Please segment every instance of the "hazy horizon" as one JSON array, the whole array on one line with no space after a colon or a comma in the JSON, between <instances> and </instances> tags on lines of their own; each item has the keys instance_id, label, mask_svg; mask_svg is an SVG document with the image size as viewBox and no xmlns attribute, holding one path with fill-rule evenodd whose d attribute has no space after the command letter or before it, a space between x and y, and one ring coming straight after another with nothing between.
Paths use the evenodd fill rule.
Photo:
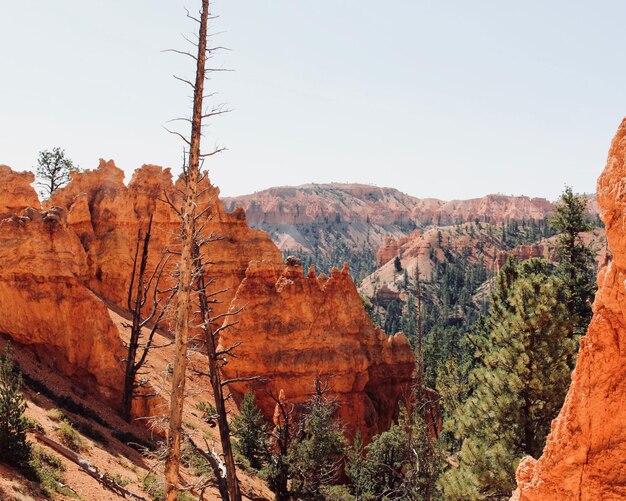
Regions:
<instances>
[{"instance_id":1,"label":"hazy horizon","mask_svg":"<svg viewBox=\"0 0 626 501\"><path fill-rule=\"evenodd\" d=\"M214 2L216 43L233 49L216 57L215 65L236 70L218 75L208 84L234 112L212 121L205 145L224 144L229 150L209 161L210 176L224 196L237 196L277 186L339 182L392 187L419 198L468 199L498 193L557 199L566 183L578 192L594 192L612 137L626 111L626 68L619 63L626 36L620 24L626 5L616 1L584 2L529 2L504 5L494 0L469 5L463 2L400 1L382 6L371 1L315 2L230 0ZM128 175L145 162L179 169L182 143L162 129L168 120L189 111L188 89L171 75L187 76L193 71L186 58L160 52L171 47L184 48L180 34L194 30L182 7L197 8L194 1L136 0L96 4L72 0L27 0L4 5L0 42L4 48L0 100L0 162L21 171L33 168L39 150L60 146L83 168L97 168L99 158L113 159Z\"/></svg>"}]
</instances>

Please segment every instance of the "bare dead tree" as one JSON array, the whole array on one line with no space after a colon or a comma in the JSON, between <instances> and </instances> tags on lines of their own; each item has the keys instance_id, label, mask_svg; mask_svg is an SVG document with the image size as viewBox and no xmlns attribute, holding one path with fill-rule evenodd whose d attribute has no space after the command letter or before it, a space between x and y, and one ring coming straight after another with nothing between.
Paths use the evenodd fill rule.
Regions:
<instances>
[{"instance_id":1,"label":"bare dead tree","mask_svg":"<svg viewBox=\"0 0 626 501\"><path fill-rule=\"evenodd\" d=\"M294 436L294 414L295 406L287 402L283 391L281 390L278 396L271 393L269 395L275 401L274 429L267 431L270 439L269 445L271 449L267 451L267 455L273 463L273 467L276 473L271 480L271 486L275 493L275 501L288 501L292 498L290 490L288 488L289 476L289 466L287 459Z\"/></svg>"},{"instance_id":2,"label":"bare dead tree","mask_svg":"<svg viewBox=\"0 0 626 501\"><path fill-rule=\"evenodd\" d=\"M416 260L415 279L415 286L417 298L417 319L418 323L417 332L417 351L416 356L417 360L416 391L416 395L417 405L425 412L424 402L426 393L425 386L425 381L424 358L423 349L422 298L422 285L421 274L419 266L419 259L422 249L429 248L422 246L418 248L418 259Z\"/></svg>"},{"instance_id":3,"label":"bare dead tree","mask_svg":"<svg viewBox=\"0 0 626 501\"><path fill-rule=\"evenodd\" d=\"M234 356L233 352L240 343L236 343L232 346L218 351L218 344L219 334L238 322L229 320L242 310L234 311L212 316L212 304L219 302L218 296L225 291L221 290L210 292L206 288L215 281L205 279L205 264L201 251L201 247L220 238L212 235L202 237L202 226L199 231L194 233L194 249L193 256L194 266L195 286L198 297L198 309L196 313L200 319L199 326L202 332L202 343L208 362L208 372L194 370L196 374L208 377L213 393L216 412L215 418L217 422L220 439L225 476L217 476L220 494L226 486L227 496L222 495L222 499L230 501L240 500L241 496L239 484L236 475L236 467L230 437L230 431L225 402L231 396L224 397L224 387L230 383L255 380L259 378L236 378L223 380L221 370L227 362L227 357Z\"/></svg>"},{"instance_id":4,"label":"bare dead tree","mask_svg":"<svg viewBox=\"0 0 626 501\"><path fill-rule=\"evenodd\" d=\"M184 167L183 175L184 185L182 207L171 204L181 220L180 247L180 257L177 270L178 287L176 299L176 325L175 346L170 403L169 424L165 465L165 501L176 501L180 477L179 470L181 457L182 421L185 393L185 384L188 361L187 357L189 344L190 312L193 304L192 293L196 285L197 271L194 265L194 249L197 244L196 223L201 214L198 209L201 160L223 151L219 147L208 153L202 153L200 147L204 119L226 112L219 106L209 111L203 109L205 79L211 71L221 71L214 68L207 68L206 62L218 47L208 47L209 0L202 0L202 7L198 18L187 13L188 17L198 23L199 27L197 42L187 40L198 50L194 53L172 49L168 50L189 57L196 62L195 82L175 77L193 88L193 108L191 118L175 119L185 121L191 124L191 134L189 138L176 131L169 131L182 139L186 146L188 163ZM232 471L226 476L233 481L228 486L229 501L237 501L241 499L233 464Z\"/></svg>"},{"instance_id":5,"label":"bare dead tree","mask_svg":"<svg viewBox=\"0 0 626 501\"><path fill-rule=\"evenodd\" d=\"M154 348L160 348L170 344L155 345L154 337L175 295L175 288L165 291L159 290L162 275L168 260L169 256L163 255L157 264L152 274L146 278L147 268L149 257L149 247L153 220L151 215L145 234L142 238L140 228L137 235L131 279L128 291L127 302L127 307L131 315L131 323L124 322L124 326L130 329L130 336L126 360L124 386L122 404L122 418L130 422L132 402L137 395L138 390L147 384L147 378L137 378L144 375L140 371L146 364L148 353ZM147 312L146 305L151 296L152 301ZM170 292L164 301L162 295ZM147 335L143 334L145 328L149 328Z\"/></svg>"}]
</instances>

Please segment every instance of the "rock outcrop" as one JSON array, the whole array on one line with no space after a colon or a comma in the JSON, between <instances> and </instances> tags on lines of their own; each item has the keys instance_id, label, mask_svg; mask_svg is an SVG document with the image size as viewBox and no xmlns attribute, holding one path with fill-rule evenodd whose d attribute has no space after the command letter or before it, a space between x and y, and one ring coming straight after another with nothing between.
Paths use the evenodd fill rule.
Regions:
<instances>
[{"instance_id":1,"label":"rock outcrop","mask_svg":"<svg viewBox=\"0 0 626 501\"><path fill-rule=\"evenodd\" d=\"M0 331L21 343L27 344L64 374L75 378L115 403L119 398L124 351L120 335L109 314L109 307L124 315L137 237L153 220L148 276L166 249L176 251L176 233L181 225L174 209L181 186L173 182L170 170L148 164L137 170L128 185L124 185L124 173L111 161L101 161L98 169L72 174L72 181L46 201L47 212L27 208L22 216L12 216L0 223ZM334 270L331 278L317 277L313 272L305 279L301 267L292 262L284 264L280 252L266 233L248 227L243 209L226 212L219 198L219 190L204 179L200 207L209 217L203 232L213 240L204 249L208 277L216 279L212 290L226 289L215 308L216 315L245 305L235 330L225 331L224 344L235 338L244 342L227 370L265 376L271 392L283 389L289 402L303 402L317 373L333 375L332 385L343 406L342 417L350 429L361 428L367 438L390 425L399 397L412 377L413 354L404 336L389 338L373 327L347 270ZM1 199L0 208L8 214L40 203L29 184L34 180L31 174L19 174L2 167L0 175L16 196ZM166 263L164 288L172 283L176 258ZM269 419L274 405L267 405L265 388L256 394ZM136 409L150 409L150 405L143 401Z\"/></svg>"},{"instance_id":2,"label":"rock outcrop","mask_svg":"<svg viewBox=\"0 0 626 501\"><path fill-rule=\"evenodd\" d=\"M4 165L0 165L0 219L8 217L14 214L18 214L28 207L40 208L40 205L37 194L31 185L35 180L34 174L30 172L15 172L9 167Z\"/></svg>"},{"instance_id":3,"label":"rock outcrop","mask_svg":"<svg viewBox=\"0 0 626 501\"><path fill-rule=\"evenodd\" d=\"M384 240L376 255L377 266L380 267L399 256L400 245L398 240L392 236L387 236Z\"/></svg>"},{"instance_id":4,"label":"rock outcrop","mask_svg":"<svg viewBox=\"0 0 626 501\"><path fill-rule=\"evenodd\" d=\"M599 289L593 306L594 314L586 335L581 341L577 365L572 377L572 383L559 416L555 419L542 456L537 460L530 458L523 459L517 471L518 489L512 498L518 501L567 501L572 500L605 501L626 499L626 406L626 289L626 119L620 126L610 148L606 167L598 182L598 201L606 228L609 250L614 258L601 271L598 278Z\"/></svg>"},{"instance_id":5,"label":"rock outcrop","mask_svg":"<svg viewBox=\"0 0 626 501\"><path fill-rule=\"evenodd\" d=\"M290 403L299 404L312 392L315 376L330 377L330 385L340 404L340 417L352 433L359 428L366 441L389 426L400 397L407 392L414 368L414 360L411 348L403 334L388 337L371 323L346 266L341 270L333 269L330 277L318 276L312 267L305 276L299 260L290 257L285 265L279 266L262 262L252 262L231 306L231 312L243 308L237 316L238 323L223 333L221 343L224 348L241 341L237 355L224 369L228 377L247 377L259 376L264 379L261 390L256 393L257 403L269 419L275 411L275 400L281 393ZM231 385L240 397L247 389L261 387L250 381Z\"/></svg>"},{"instance_id":6,"label":"rock outcrop","mask_svg":"<svg viewBox=\"0 0 626 501\"><path fill-rule=\"evenodd\" d=\"M67 226L65 209L55 208L43 213L33 208L26 208L20 216L15 215L0 222L0 332L19 343L31 346L40 359L54 366L58 371L79 381L82 385L101 395L115 407L115 397L122 383L122 370L120 362L124 355L119 333L109 318L107 308L83 283L88 274L87 257L78 238ZM25 176L25 182L31 181Z\"/></svg>"},{"instance_id":7,"label":"rock outcrop","mask_svg":"<svg viewBox=\"0 0 626 501\"><path fill-rule=\"evenodd\" d=\"M499 251L496 257L495 268L497 272L507 261L509 257L513 257L521 262L532 258L553 259L555 254L553 246L550 245L550 242L545 241L540 243L520 245L509 251Z\"/></svg>"},{"instance_id":8,"label":"rock outcrop","mask_svg":"<svg viewBox=\"0 0 626 501\"><path fill-rule=\"evenodd\" d=\"M79 237L87 253L90 272L89 287L121 309L125 309L138 229L145 230L151 215L153 220L149 269L153 269L165 249L176 250L176 236L181 224L166 199L176 202L176 190L170 170L147 164L136 170L128 186L124 184L124 173L113 162L101 160L97 169L73 175L73 181L52 196L51 204L65 207L68 211L68 222ZM258 259L278 263L282 261L280 253L265 233L248 227L243 211L225 212L219 198L219 189L204 181L201 205L211 217L204 230L207 235L213 234L218 238L207 247L207 257L211 260L210 275L219 278L219 289L226 289L215 308L219 311L226 309L244 275L250 259ZM171 277L176 259L171 259L163 275L167 280Z\"/></svg>"}]
</instances>

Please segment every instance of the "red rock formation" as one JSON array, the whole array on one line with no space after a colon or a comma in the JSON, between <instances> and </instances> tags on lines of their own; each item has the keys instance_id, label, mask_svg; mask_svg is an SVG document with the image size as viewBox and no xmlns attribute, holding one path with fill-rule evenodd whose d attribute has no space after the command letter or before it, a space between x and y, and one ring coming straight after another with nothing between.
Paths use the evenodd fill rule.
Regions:
<instances>
[{"instance_id":1,"label":"red rock formation","mask_svg":"<svg viewBox=\"0 0 626 501\"><path fill-rule=\"evenodd\" d=\"M512 499L519 501L567 501L574 500L599 501L626 499L626 407L626 317L626 230L626 119L620 126L611 146L606 167L598 182L598 200L607 235L609 249L615 258L600 272L598 279L599 288L594 304L594 315L586 335L581 342L577 365L572 377L572 383L560 414L554 421L541 459L526 458L521 462L517 472L518 488Z\"/></svg>"},{"instance_id":2,"label":"red rock formation","mask_svg":"<svg viewBox=\"0 0 626 501\"><path fill-rule=\"evenodd\" d=\"M31 185L35 179L34 174L30 172L15 172L9 167L4 165L0 165L0 220L12 215L21 213L23 210L29 207L39 208L40 204L36 193Z\"/></svg>"},{"instance_id":3,"label":"red rock formation","mask_svg":"<svg viewBox=\"0 0 626 501\"><path fill-rule=\"evenodd\" d=\"M138 169L126 187L123 173L112 161L102 161L96 170L77 173L66 187L57 191L45 206L54 207L43 219L39 211L29 210L26 218L12 217L0 226L0 314L0 330L45 356L66 375L77 377L117 404L121 387L121 360L124 355L119 333L111 322L105 302L124 310L137 232L153 218L150 267L154 267L165 248L175 249L175 235L180 223L165 198L177 198L170 170L150 165ZM404 336L389 338L372 326L347 271L334 270L332 278L316 278L314 271L305 279L300 266L282 264L281 254L265 233L248 228L243 210L226 213L218 198L219 190L205 181L203 203L211 217L204 231L220 238L205 247L209 276L216 278L215 288L228 289L216 307L217 313L226 310L237 292L233 308L246 305L234 334L245 342L227 369L267 375L270 390L284 389L288 401L296 403L304 401L318 372L333 375L333 386L344 404L341 416L352 429L360 427L366 437L389 426L400 393L406 388L413 369L413 354ZM3 199L7 212L36 201L35 193L24 189L24 183L32 182L32 176L0 170L19 197ZM256 395L270 419L274 404L267 405L262 390ZM134 408L148 410L151 406L141 401ZM176 259L170 262L166 274L169 280Z\"/></svg>"},{"instance_id":4,"label":"red rock formation","mask_svg":"<svg viewBox=\"0 0 626 501\"><path fill-rule=\"evenodd\" d=\"M387 236L384 240L376 255L377 266L380 267L390 261L399 256L400 245L397 239L392 236Z\"/></svg>"},{"instance_id":5,"label":"red rock formation","mask_svg":"<svg viewBox=\"0 0 626 501\"><path fill-rule=\"evenodd\" d=\"M288 402L296 404L303 402L311 392L316 374L332 376L331 386L341 405L340 416L352 433L358 427L366 439L388 427L400 396L406 391L414 369L413 353L403 334L389 338L372 325L346 267L341 271L335 268L331 277L317 277L313 268L305 277L298 259L290 258L286 266L279 267L268 263L252 262L231 306L231 311L244 308L237 316L237 325L225 332L220 342L225 348L241 340L237 355L224 369L228 377L242 377L261 376L266 380L256 393L257 402L269 420L273 415L276 403L267 392L277 396L282 389ZM256 385L252 383L239 383L231 386L240 395Z\"/></svg>"},{"instance_id":6,"label":"red rock formation","mask_svg":"<svg viewBox=\"0 0 626 501\"><path fill-rule=\"evenodd\" d=\"M0 332L22 344L31 346L37 355L62 373L79 381L116 405L115 395L122 383L122 368L119 362L124 354L119 334L109 317L106 307L81 282L87 275L87 257L77 237L66 226L64 209L53 209L46 214L31 208L24 211L22 216L13 216L0 222ZM31 181L24 176L25 183Z\"/></svg>"},{"instance_id":7,"label":"red rock formation","mask_svg":"<svg viewBox=\"0 0 626 501\"><path fill-rule=\"evenodd\" d=\"M510 255L520 261L527 260L533 258L554 259L554 254L553 249L547 241L542 243L527 245L521 245L509 251L501 251L497 254L495 266L495 270L498 271L506 262Z\"/></svg>"},{"instance_id":8,"label":"red rock formation","mask_svg":"<svg viewBox=\"0 0 626 501\"><path fill-rule=\"evenodd\" d=\"M124 310L132 266L132 261L138 229L147 225L152 214L154 230L151 242L151 266L155 266L164 249L175 249L176 233L181 225L177 217L165 200L165 195L175 201L175 190L170 170L151 165L145 165L136 171L127 187L124 183L124 173L113 162L101 160L98 169L74 175L68 186L56 192L50 203L68 208L68 222L78 235L88 255L90 271L89 286L101 296ZM219 277L219 289L228 289L221 297L222 304L216 306L218 311L226 309L244 275L250 259L258 259L278 263L282 261L280 253L265 233L248 227L242 210L226 214L220 201L218 188L205 183L202 206L207 208L212 218L205 228L206 235L213 233L219 239L206 246L207 256L212 263L208 271L210 275ZM163 276L168 278L173 270L174 259Z\"/></svg>"}]
</instances>

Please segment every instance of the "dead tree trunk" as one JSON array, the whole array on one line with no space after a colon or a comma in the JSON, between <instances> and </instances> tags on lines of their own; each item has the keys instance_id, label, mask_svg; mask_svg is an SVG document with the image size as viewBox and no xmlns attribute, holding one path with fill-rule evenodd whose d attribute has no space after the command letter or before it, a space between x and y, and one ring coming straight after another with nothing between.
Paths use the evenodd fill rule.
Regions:
<instances>
[{"instance_id":1,"label":"dead tree trunk","mask_svg":"<svg viewBox=\"0 0 626 501\"><path fill-rule=\"evenodd\" d=\"M236 473L236 469L230 436L230 432L225 403L223 388L229 382L241 381L245 380L240 378L222 381L221 372L221 366L225 357L230 356L232 351L239 345L237 344L218 353L216 336L223 330L233 325L226 320L222 326L214 328L216 321L226 318L237 313L228 313L212 318L209 295L205 281L204 268L200 251L200 245L194 245L194 255L196 266L196 280L199 299L199 308L204 339L204 344L208 360L209 370L208 375L213 392L216 410L220 439L226 471L226 479L228 498L221 497L226 501L241 501L241 495ZM245 378L249 380L253 378Z\"/></svg>"},{"instance_id":2,"label":"dead tree trunk","mask_svg":"<svg viewBox=\"0 0 626 501\"><path fill-rule=\"evenodd\" d=\"M177 271L178 279L175 346L170 403L169 426L167 441L167 453L165 463L165 501L175 501L178 493L183 408L184 404L189 330L189 315L191 304L191 294L193 286L193 248L194 226L198 195L198 184L200 173L200 144L202 128L204 83L206 74L207 44L207 29L209 14L209 0L202 0L202 10L200 15L197 54L194 58L196 62L196 67L191 124L191 135L189 140L183 137L189 149L188 162L184 174L185 185L184 202L180 215L182 220L180 258Z\"/></svg>"},{"instance_id":3,"label":"dead tree trunk","mask_svg":"<svg viewBox=\"0 0 626 501\"><path fill-rule=\"evenodd\" d=\"M147 380L137 381L137 377L141 369L145 364L149 352L152 348L159 347L154 345L154 335L174 296L174 291L162 306L159 296L160 279L167 262L165 257L160 260L151 276L146 281L146 270L148 262L152 223L151 217L145 234L142 240L140 229L138 232L131 279L128 292L127 307L132 316L132 323L124 323L125 327L130 328L130 336L126 361L122 407L122 418L130 422L132 403L133 399L136 395L136 390L146 384ZM150 293L152 291L153 301L149 312L144 317L144 309ZM151 323L152 323L146 342L141 344L142 336L142 330ZM141 241L143 246L140 251ZM142 348L141 355L137 358Z\"/></svg>"},{"instance_id":4,"label":"dead tree trunk","mask_svg":"<svg viewBox=\"0 0 626 501\"><path fill-rule=\"evenodd\" d=\"M278 397L270 393L270 397L275 401L274 423L276 427L269 433L272 449L267 451L269 456L274 463L277 473L274 481L275 501L289 501L294 498L288 487L289 479L289 466L287 462L287 458L292 442L292 425L294 406L287 403L283 390L280 390Z\"/></svg>"}]
</instances>

